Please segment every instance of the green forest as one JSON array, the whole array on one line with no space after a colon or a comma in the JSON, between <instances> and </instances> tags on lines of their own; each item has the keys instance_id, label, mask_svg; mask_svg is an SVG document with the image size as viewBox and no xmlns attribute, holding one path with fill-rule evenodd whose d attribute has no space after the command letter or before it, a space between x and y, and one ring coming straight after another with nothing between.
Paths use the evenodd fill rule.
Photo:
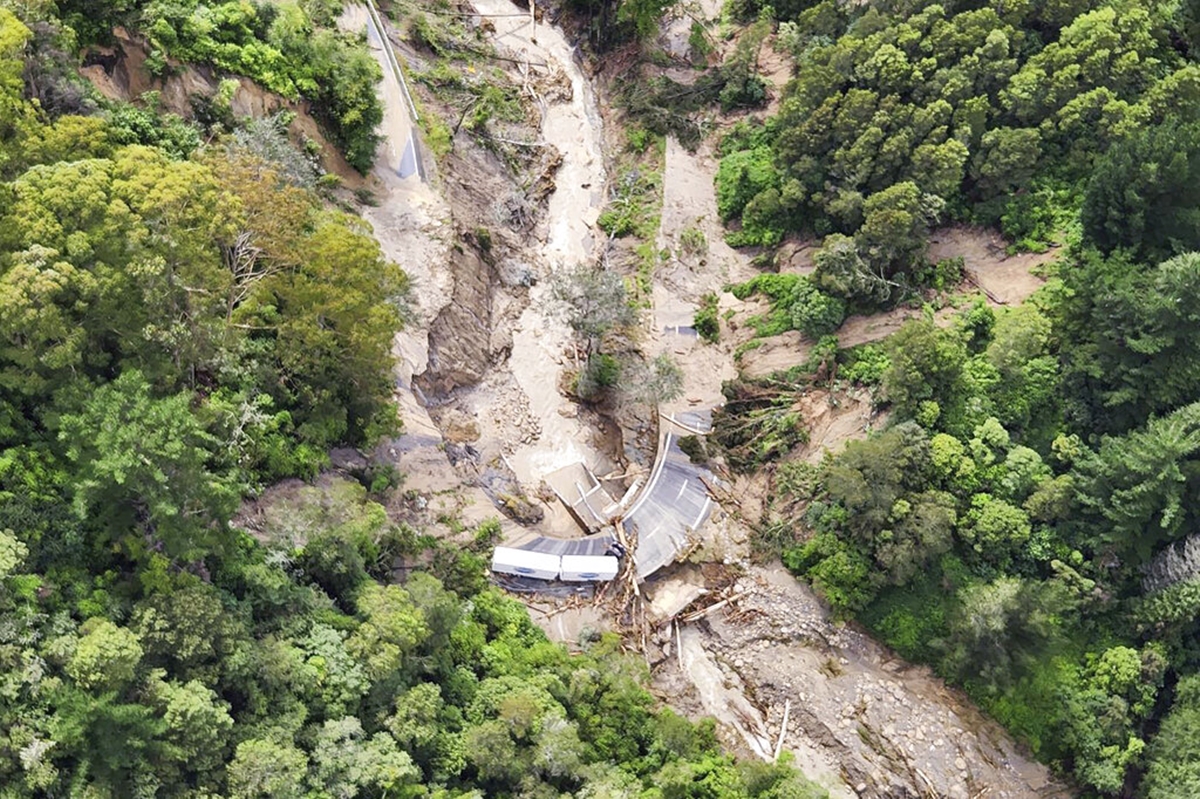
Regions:
<instances>
[{"instance_id":1,"label":"green forest","mask_svg":"<svg viewBox=\"0 0 1200 799\"><path fill-rule=\"evenodd\" d=\"M759 531L760 546L812 583L842 617L857 619L904 657L931 665L1090 796L1183 799L1200 795L1200 516L1200 204L1200 6L1191 2L880 2L852 8L838 3L736 1L730 13L746 21L768 20L797 65L774 116L739 123L723 140L716 192L731 244L771 246L794 234L817 238L812 275L767 275L732 289L739 297L759 292L773 304L766 334L796 328L819 342L810 367L793 374L798 386L834 380L865 387L889 414L886 428L815 465L785 461L774 466L773 509ZM883 342L841 351L831 333L847 314L917 302L961 271L961 263L931 264L926 254L931 228L956 221L999 228L1016 251L1062 247L1043 287L1020 307L995 307L976 299L944 322L932 308ZM730 463L748 470L778 459L803 436L750 384L727 386Z\"/></svg>"},{"instance_id":2,"label":"green forest","mask_svg":"<svg viewBox=\"0 0 1200 799\"><path fill-rule=\"evenodd\" d=\"M695 725L659 705L645 689L645 665L624 655L615 638L595 638L579 656L548 642L522 606L488 585L483 552L495 538L495 523L476 531L480 546L462 550L390 521L370 493L394 484L396 475L380 471L304 507L307 534L293 544L264 544L230 522L242 500L285 477L313 478L336 445L366 446L399 429L393 394L393 337L408 316L411 290L404 270L385 259L365 223L329 201L310 165L289 143L279 120L194 122L94 96L75 73L77 48L105 40L114 23L139 27L151 42L154 70L194 62L253 79L285 97L305 97L354 166L367 169L373 157L380 109L373 90L379 73L362 40L334 31L341 3L0 3L0 797L261 797L321 799L340 797L823 797L788 764L738 764L718 746L712 725ZM429 564L397 586L390 570L399 556Z\"/></svg>"}]
</instances>

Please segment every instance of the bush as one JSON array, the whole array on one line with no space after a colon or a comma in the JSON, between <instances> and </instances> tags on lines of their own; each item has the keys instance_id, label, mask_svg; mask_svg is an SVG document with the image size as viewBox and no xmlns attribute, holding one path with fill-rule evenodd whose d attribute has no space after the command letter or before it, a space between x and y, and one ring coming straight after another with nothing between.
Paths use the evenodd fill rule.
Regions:
<instances>
[{"instance_id":1,"label":"bush","mask_svg":"<svg viewBox=\"0 0 1200 799\"><path fill-rule=\"evenodd\" d=\"M963 257L959 256L954 258L943 259L934 264L927 264L915 270L914 275L915 284L939 291L943 291L959 284L963 279L965 264Z\"/></svg>"},{"instance_id":2,"label":"bush","mask_svg":"<svg viewBox=\"0 0 1200 799\"><path fill-rule=\"evenodd\" d=\"M614 386L620 378L621 370L620 364L615 357L607 354L600 353L590 356L585 366L580 372L576 381L575 392L581 399L594 399L605 389Z\"/></svg>"},{"instance_id":3,"label":"bush","mask_svg":"<svg viewBox=\"0 0 1200 799\"><path fill-rule=\"evenodd\" d=\"M701 229L694 227L688 227L680 233L680 243L684 253L690 255L706 255L708 251L708 243L705 234Z\"/></svg>"},{"instance_id":4,"label":"bush","mask_svg":"<svg viewBox=\"0 0 1200 799\"><path fill-rule=\"evenodd\" d=\"M683 393L683 370L668 353L661 353L648 363L636 363L627 382L628 393L637 401L652 405L671 401Z\"/></svg>"},{"instance_id":5,"label":"bush","mask_svg":"<svg viewBox=\"0 0 1200 799\"><path fill-rule=\"evenodd\" d=\"M769 147L761 146L753 149L734 152L721 159L716 177L718 211L723 222L739 217L752 199L761 192L778 185L779 177L773 163L773 156Z\"/></svg>"},{"instance_id":6,"label":"bush","mask_svg":"<svg viewBox=\"0 0 1200 799\"><path fill-rule=\"evenodd\" d=\"M742 216L742 229L729 232L726 236L727 243L734 247L752 246L769 247L775 246L782 240L785 214L784 213L779 190L772 186L755 195L745 206Z\"/></svg>"},{"instance_id":7,"label":"bush","mask_svg":"<svg viewBox=\"0 0 1200 799\"><path fill-rule=\"evenodd\" d=\"M178 3L152 3L146 6L144 24L154 50L149 61L166 66L165 55L185 61L211 64L226 72L243 75L270 90L291 99L302 96L312 101L314 114L327 128L331 138L342 150L350 164L363 174L371 167L379 138L374 131L382 120L382 108L374 91L382 72L362 39L332 29L333 21L320 15L314 20L305 9L310 4L294 5L296 17L276 25L276 6L228 2L210 7L188 0Z\"/></svg>"},{"instance_id":8,"label":"bush","mask_svg":"<svg viewBox=\"0 0 1200 799\"><path fill-rule=\"evenodd\" d=\"M804 275L768 273L760 275L745 283L733 286L730 291L740 300L759 292L771 299L772 313L767 319L752 321L759 336L777 335L791 329L798 330L811 338L816 339L835 331L845 318L847 307L845 302L821 291Z\"/></svg>"},{"instance_id":9,"label":"bush","mask_svg":"<svg viewBox=\"0 0 1200 799\"><path fill-rule=\"evenodd\" d=\"M718 315L718 297L711 292L704 295L701 299L701 304L694 317L693 323L698 335L703 339L711 343L715 343L719 340L720 332L720 325Z\"/></svg>"},{"instance_id":10,"label":"bush","mask_svg":"<svg viewBox=\"0 0 1200 799\"><path fill-rule=\"evenodd\" d=\"M846 305L843 300L829 296L812 286L811 282L804 280L790 308L791 323L793 328L798 330L810 338L817 339L836 330L841 326L846 314Z\"/></svg>"},{"instance_id":11,"label":"bush","mask_svg":"<svg viewBox=\"0 0 1200 799\"><path fill-rule=\"evenodd\" d=\"M633 235L649 240L657 233L658 221L656 209L661 187L661 176L653 171L631 168L617 179L615 195L596 221L599 228L611 236L618 238Z\"/></svg>"},{"instance_id":12,"label":"bush","mask_svg":"<svg viewBox=\"0 0 1200 799\"><path fill-rule=\"evenodd\" d=\"M645 153L655 141L655 133L640 127L632 127L627 132L627 145L629 150L636 153L641 154Z\"/></svg>"},{"instance_id":13,"label":"bush","mask_svg":"<svg viewBox=\"0 0 1200 799\"><path fill-rule=\"evenodd\" d=\"M699 464L705 464L708 460L708 456L703 442L697 435L689 435L680 438L678 441L679 448L689 459L692 463Z\"/></svg>"},{"instance_id":14,"label":"bush","mask_svg":"<svg viewBox=\"0 0 1200 799\"><path fill-rule=\"evenodd\" d=\"M477 553L485 553L501 541L503 532L499 519L493 517L485 520L479 524L473 535L471 549Z\"/></svg>"},{"instance_id":15,"label":"bush","mask_svg":"<svg viewBox=\"0 0 1200 799\"><path fill-rule=\"evenodd\" d=\"M947 595L932 576L925 576L902 588L890 588L880 594L862 616L862 621L889 646L906 658L927 663L937 655L937 651L930 643L945 635Z\"/></svg>"},{"instance_id":16,"label":"bush","mask_svg":"<svg viewBox=\"0 0 1200 799\"><path fill-rule=\"evenodd\" d=\"M881 382L890 365L890 360L883 346L875 344L867 344L847 351L847 360L840 372L840 376L855 384L869 387L878 386Z\"/></svg>"},{"instance_id":17,"label":"bush","mask_svg":"<svg viewBox=\"0 0 1200 799\"><path fill-rule=\"evenodd\" d=\"M736 109L758 107L766 103L768 96L767 82L760 76L756 74L747 75L739 75L729 80L719 94L719 98L722 110L727 113Z\"/></svg>"},{"instance_id":18,"label":"bush","mask_svg":"<svg viewBox=\"0 0 1200 799\"><path fill-rule=\"evenodd\" d=\"M808 578L837 615L863 610L875 596L869 578L873 570L870 560L858 550L830 533L822 533L815 536L803 545L785 549L782 558L785 565L791 570Z\"/></svg>"},{"instance_id":19,"label":"bush","mask_svg":"<svg viewBox=\"0 0 1200 799\"><path fill-rule=\"evenodd\" d=\"M1068 228L1078 225L1078 213L1082 200L1078 189L1062 182L1047 178L1036 178L1028 191L1016 194L1008 198L999 220L1001 230L1006 237L1014 242L1012 250L1044 253L1054 241L1063 237Z\"/></svg>"},{"instance_id":20,"label":"bush","mask_svg":"<svg viewBox=\"0 0 1200 799\"><path fill-rule=\"evenodd\" d=\"M688 40L690 58L694 66L701 67L706 63L709 56L713 51L713 47L708 38L704 25L698 21L694 21L690 30Z\"/></svg>"},{"instance_id":21,"label":"bush","mask_svg":"<svg viewBox=\"0 0 1200 799\"><path fill-rule=\"evenodd\" d=\"M107 114L109 126L108 137L115 145L138 144L159 148L175 159L185 159L198 148L201 142L200 133L195 126L173 114L160 115L151 110L141 108L125 103L119 103L110 108ZM157 101L155 96L145 98L152 104Z\"/></svg>"}]
</instances>

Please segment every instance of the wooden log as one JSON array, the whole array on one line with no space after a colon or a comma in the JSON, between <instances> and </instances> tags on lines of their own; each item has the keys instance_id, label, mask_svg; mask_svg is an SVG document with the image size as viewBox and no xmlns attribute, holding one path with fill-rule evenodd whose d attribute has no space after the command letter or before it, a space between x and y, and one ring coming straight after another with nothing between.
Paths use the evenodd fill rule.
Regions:
<instances>
[{"instance_id":1,"label":"wooden log","mask_svg":"<svg viewBox=\"0 0 1200 799\"><path fill-rule=\"evenodd\" d=\"M772 762L778 762L781 753L787 730L790 711L790 698L785 701L785 705L779 737L773 755Z\"/></svg>"},{"instance_id":2,"label":"wooden log","mask_svg":"<svg viewBox=\"0 0 1200 799\"><path fill-rule=\"evenodd\" d=\"M747 590L734 595L711 605L707 607L679 617L682 622L687 623L703 618L712 612L721 608L746 596L753 591Z\"/></svg>"}]
</instances>

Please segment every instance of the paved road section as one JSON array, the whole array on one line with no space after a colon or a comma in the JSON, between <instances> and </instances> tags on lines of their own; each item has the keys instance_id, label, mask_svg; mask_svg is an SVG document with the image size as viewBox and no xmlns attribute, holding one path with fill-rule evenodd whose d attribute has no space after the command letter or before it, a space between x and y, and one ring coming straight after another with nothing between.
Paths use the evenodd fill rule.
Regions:
<instances>
[{"instance_id":1,"label":"paved road section","mask_svg":"<svg viewBox=\"0 0 1200 799\"><path fill-rule=\"evenodd\" d=\"M384 113L383 128L387 142L386 165L402 179L416 174L422 182L427 181L418 136L414 125L418 116L392 45L386 34L382 21L372 3L368 1L363 13L354 13L352 9L347 12L356 21L361 20L365 24L370 47L382 69L383 75L379 89L383 96ZM397 150L398 144L403 150Z\"/></svg>"},{"instance_id":2,"label":"paved road section","mask_svg":"<svg viewBox=\"0 0 1200 799\"><path fill-rule=\"evenodd\" d=\"M538 537L517 548L562 556L572 556L587 555L600 556L605 555L614 542L616 538L608 532L582 538L572 539L564 539L545 537Z\"/></svg>"},{"instance_id":3,"label":"paved road section","mask_svg":"<svg viewBox=\"0 0 1200 799\"><path fill-rule=\"evenodd\" d=\"M695 532L707 519L714 505L704 481L712 482L713 477L708 470L693 463L679 447L679 436L691 434L687 429L683 430L664 417L661 421L663 429L657 458L649 481L624 517L623 523L627 535L638 539L635 554L636 569L639 579L644 579L675 560L691 543ZM711 424L711 414L690 413L679 415L679 422L694 430L707 430Z\"/></svg>"}]
</instances>

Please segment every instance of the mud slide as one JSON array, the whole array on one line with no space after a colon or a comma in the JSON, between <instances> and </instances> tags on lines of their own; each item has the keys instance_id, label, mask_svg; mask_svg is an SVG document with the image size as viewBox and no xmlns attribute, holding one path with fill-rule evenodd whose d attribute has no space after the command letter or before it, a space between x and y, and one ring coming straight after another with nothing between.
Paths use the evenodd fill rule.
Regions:
<instances>
[{"instance_id":1,"label":"mud slide","mask_svg":"<svg viewBox=\"0 0 1200 799\"><path fill-rule=\"evenodd\" d=\"M753 567L730 589L743 596L734 615L713 614L699 624L682 626L675 637L667 630L660 640L675 638L681 648L656 669L655 685L679 709L693 715L713 715L748 752L761 753L764 741L780 741L806 775L824 784L835 799L884 799L925 797L1019 799L1064 799L1072 794L1043 767L1024 756L1003 729L925 669L906 664L854 628L835 624L817 599L779 565L767 568ZM791 708L782 731L784 706Z\"/></svg>"},{"instance_id":2,"label":"mud slide","mask_svg":"<svg viewBox=\"0 0 1200 799\"><path fill-rule=\"evenodd\" d=\"M401 178L403 159L416 134L407 102L387 50L387 36L376 30L364 5L349 3L338 23L345 31L367 31L370 50L381 67L383 78L377 89L385 114L379 132L382 136L370 182L378 203L361 210L387 258L403 266L413 284L413 319L394 339L393 352L397 359L396 394L404 427L403 435L383 445L388 461L402 461L408 489L431 494L457 488L462 522L471 525L496 514L491 502L481 490L463 483L444 453L442 435L413 386L413 377L426 370L429 358L428 326L452 299L453 277L446 268L452 237L450 209L442 195L415 174Z\"/></svg>"},{"instance_id":3,"label":"mud slide","mask_svg":"<svg viewBox=\"0 0 1200 799\"><path fill-rule=\"evenodd\" d=\"M909 675L869 641L844 634L827 622L809 591L784 574L756 575L759 624L749 625L717 616L682 635L678 667L659 669L657 679L675 707L693 714L714 714L732 729L745 749L764 755L780 727L776 708L790 698L793 712L785 747L797 754L798 762L842 797L918 795L1024 797L1057 791L1042 767L1021 758L1007 738L933 679ZM590 225L605 197L599 117L591 90L560 31L519 16L492 16L497 47L567 74L573 87L571 100L545 105L541 136L564 155L541 241L531 240L521 253L540 277L515 325L511 358L462 400L488 436L486 414L514 415L509 401L515 389L524 395L541 431L510 450L509 462L523 484L534 485L549 471L578 460L595 463L594 433L557 389L568 330L546 315L547 278L557 267L592 256L595 246ZM411 375L422 370L428 357L427 325L450 300L453 276L447 273L450 211L439 196L414 177L402 181L391 162L406 144L405 130L394 114L405 112L399 93L384 83L389 119L377 177L385 188L380 205L365 212L388 255L409 269L417 288L417 320L396 342L404 364L398 380L408 434L400 442L410 487L433 494L460 483L440 448L441 434L411 390ZM718 348L707 348L680 332L699 293L750 270L743 256L724 247L712 199L712 152L691 156L672 144L668 149L662 242L673 250L687 227L700 227L710 243L706 259L675 258L656 275L654 351L670 351L679 358L689 379L678 413L708 408L732 366ZM482 15L521 14L508 0L476 0ZM484 499L480 512L496 512Z\"/></svg>"},{"instance_id":4,"label":"mud slide","mask_svg":"<svg viewBox=\"0 0 1200 799\"><path fill-rule=\"evenodd\" d=\"M564 74L570 79L571 98L563 103L542 101L541 139L558 149L563 159L555 178L556 186L548 201L544 243L531 241L524 254L540 279L530 292L529 304L516 322L508 366L518 387L528 399L529 412L540 435L516 445L506 460L520 482L532 491L552 471L582 461L594 467L602 461L597 449L589 445L593 433L577 418L569 400L559 392L562 355L571 337L564 323L547 315L550 274L559 268L588 260L594 255L597 242L591 228L604 201L605 178L600 117L592 89L575 60L574 49L556 27L534 23L509 0L474 0L473 6L494 25L493 45L510 57L527 62L527 70Z\"/></svg>"}]
</instances>

